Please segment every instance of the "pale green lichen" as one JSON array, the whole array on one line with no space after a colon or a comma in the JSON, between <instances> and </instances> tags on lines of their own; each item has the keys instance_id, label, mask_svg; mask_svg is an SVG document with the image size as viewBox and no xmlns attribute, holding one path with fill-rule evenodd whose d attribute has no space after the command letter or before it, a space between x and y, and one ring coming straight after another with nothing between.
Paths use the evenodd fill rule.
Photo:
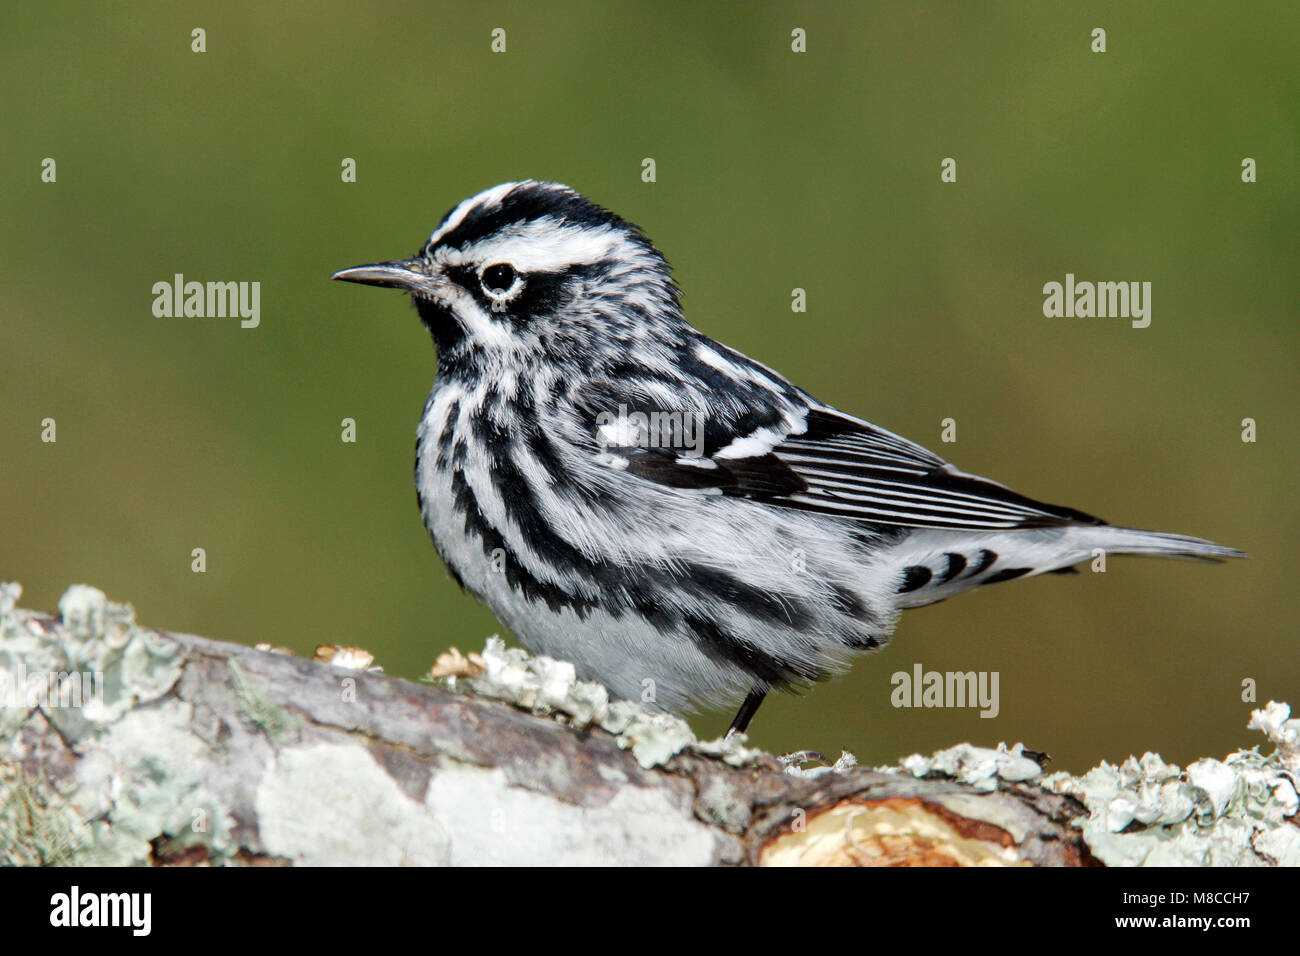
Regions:
<instances>
[{"instance_id":1,"label":"pale green lichen","mask_svg":"<svg viewBox=\"0 0 1300 956\"><path fill-rule=\"evenodd\" d=\"M446 835L449 864L459 866L507 865L522 866L602 866L614 861L671 866L702 866L715 862L720 840L716 832L690 813L690 801L668 788L631 786L618 789L607 802L584 807L512 784L503 769L463 766L454 773L435 774L430 782L425 804Z\"/></svg>"},{"instance_id":2,"label":"pale green lichen","mask_svg":"<svg viewBox=\"0 0 1300 956\"><path fill-rule=\"evenodd\" d=\"M280 742L292 739L297 733L302 723L301 718L287 711L278 704L232 659L227 662L232 678L231 685L243 716L252 724L260 729L271 739Z\"/></svg>"},{"instance_id":3,"label":"pale green lichen","mask_svg":"<svg viewBox=\"0 0 1300 956\"><path fill-rule=\"evenodd\" d=\"M50 629L41 620L14 607L22 588L13 583L0 585L0 704L7 704L0 713L0 740L12 734L26 720L26 709L45 705L46 715L65 737L76 738L91 728L109 725L138 704L158 699L169 692L179 678L183 660L177 643L136 625L131 605L109 602L101 591L84 585L70 586L58 603L63 626ZM71 690L76 692L76 707L58 696Z\"/></svg>"},{"instance_id":4,"label":"pale green lichen","mask_svg":"<svg viewBox=\"0 0 1300 956\"><path fill-rule=\"evenodd\" d=\"M637 762L644 768L666 764L670 759L696 742L695 736L685 721L671 714L648 711L634 703L620 701L615 703L602 726L617 733L619 746L630 749Z\"/></svg>"},{"instance_id":5,"label":"pale green lichen","mask_svg":"<svg viewBox=\"0 0 1300 956\"><path fill-rule=\"evenodd\" d=\"M0 711L0 863L117 864L150 860L153 840L165 834L172 849L203 843L216 859L237 849L227 804L204 781L206 744L194 731L191 705L168 695L181 675L184 659L176 642L136 625L130 605L114 604L93 588L75 585L59 601L59 625L15 608L21 588L0 583L0 693L20 695ZM1152 754L1098 767L1080 777L1057 773L1037 780L1039 786L1080 798L1089 814L1077 822L1092 853L1110 865L1300 865L1300 828L1291 822L1300 810L1300 725L1285 704L1271 702L1253 713L1250 728L1263 731L1276 747L1267 757L1253 747L1219 760L1204 758L1182 769ZM486 837L476 827L497 825L478 800L431 784L429 800L455 804L456 839L420 830L420 812L370 757L344 746L334 751L286 749L272 765L258 799L270 845L288 859L341 860L348 854L350 832L366 828L371 808L387 806L381 816L410 836L396 862L455 860L458 847ZM596 725L613 734L644 768L661 765L688 751L745 766L764 755L744 746L744 737L700 743L683 720L641 703L610 700L605 687L577 680L573 665L511 649L493 637L481 656L486 673L466 679L473 691L582 727ZM71 672L94 674L96 693L73 708L56 699L36 701L61 737L79 751L76 773L59 786L26 768L23 738L15 733L29 718L27 677ZM927 757L915 754L883 772L949 776L983 791L1036 779L1041 771L1020 745L991 749L962 744ZM301 793L314 788L325 791L351 779L357 799L338 808L338 847L311 846L311 835L293 830ZM302 720L274 703L253 677L231 662L232 685L242 716L278 744L296 736ZM732 830L745 827L747 807L723 786L698 801L705 818ZM636 840L657 845L677 810L664 805ZM786 769L801 776L849 772L857 762L846 752L832 767ZM705 832L685 831L674 838L699 842L685 857L707 859ZM494 801L519 800L515 788L493 782ZM461 778L446 774L446 788Z\"/></svg>"},{"instance_id":6,"label":"pale green lichen","mask_svg":"<svg viewBox=\"0 0 1300 956\"><path fill-rule=\"evenodd\" d=\"M80 769L78 777L89 784L85 796L96 795L109 806L108 825L95 827L95 849L105 857L142 863L151 857L150 841L163 833L171 837L175 847L203 844L217 855L237 849L230 832L235 823L222 801L204 782L206 744L192 732L192 706L179 700L169 700L150 710L129 713L101 734L91 764ZM96 757L111 764L97 766Z\"/></svg>"},{"instance_id":7,"label":"pale green lichen","mask_svg":"<svg viewBox=\"0 0 1300 956\"><path fill-rule=\"evenodd\" d=\"M1272 702L1253 712L1249 728L1262 730L1278 748L1266 757L1256 748L1234 752L1222 761L1204 757L1183 769L1150 752L1116 766L1104 762L1078 779L1062 772L1042 779L1043 787L1079 797L1090 811L1081 828L1094 855L1109 865L1199 865L1203 866L1300 865L1300 829L1290 822L1300 808L1300 721L1290 719L1289 705Z\"/></svg>"},{"instance_id":8,"label":"pale green lichen","mask_svg":"<svg viewBox=\"0 0 1300 956\"><path fill-rule=\"evenodd\" d=\"M845 773L858 768L858 762L855 755L847 751L841 751L840 756L833 764L807 768L802 764L805 754L796 754L780 758L781 763L785 764L785 771L787 775L803 778L814 778L830 774ZM818 759L821 755L811 755L814 759Z\"/></svg>"},{"instance_id":9,"label":"pale green lichen","mask_svg":"<svg viewBox=\"0 0 1300 956\"><path fill-rule=\"evenodd\" d=\"M66 866L75 862L79 851L88 840L88 834L79 815L43 775L29 773L19 764L10 766L0 765L0 866Z\"/></svg>"},{"instance_id":10,"label":"pale green lichen","mask_svg":"<svg viewBox=\"0 0 1300 956\"><path fill-rule=\"evenodd\" d=\"M182 674L183 657L179 643L137 625L131 606L108 601L102 592L80 584L69 588L59 601L60 621L51 627L44 619L14 607L22 589L14 583L0 585L0 692L8 705L0 713L0 838L0 860L93 864L139 863L150 858L152 839L167 833L181 846L198 841L217 850L233 847L228 833L234 822L201 780L202 743L192 734L190 705L166 698ZM18 731L36 706L67 743L80 754L75 773L59 784L69 792L61 793L47 781L34 780L21 761L28 757ZM70 673L86 679L75 684L65 679ZM146 710L136 709L145 702L156 705Z\"/></svg>"},{"instance_id":11,"label":"pale green lichen","mask_svg":"<svg viewBox=\"0 0 1300 956\"><path fill-rule=\"evenodd\" d=\"M990 749L961 744L926 757L916 754L902 760L900 767L880 767L882 772L907 772L918 778L937 773L985 790L1032 780L1045 789L1078 797L1088 809L1088 816L1077 822L1093 855L1111 866L1193 866L1300 865L1300 827L1289 821L1300 809L1300 721L1291 719L1288 705L1272 702L1253 713L1248 727L1263 731L1278 748L1266 757L1255 748L1239 751L1221 760L1203 757L1183 769L1150 752L1116 766L1106 762L1078 777L1063 772L1041 777L1039 765L1025 756L1021 744Z\"/></svg>"},{"instance_id":12,"label":"pale green lichen","mask_svg":"<svg viewBox=\"0 0 1300 956\"><path fill-rule=\"evenodd\" d=\"M481 656L484 673L467 679L470 688L479 695L503 700L537 714L559 715L576 727L595 725L615 735L619 746L630 751L644 769L665 764L678 754L690 749L740 765L754 761L761 752L743 747L743 737L700 743L685 720L636 701L610 700L607 689L597 683L578 680L573 664L541 656L532 656L522 649L508 648L498 636L489 637ZM446 678L447 685L455 687L459 678Z\"/></svg>"},{"instance_id":13,"label":"pale green lichen","mask_svg":"<svg viewBox=\"0 0 1300 956\"><path fill-rule=\"evenodd\" d=\"M368 847L367 865L398 866L446 865L450 854L449 840L434 817L427 813L421 801L408 795L363 747L338 744L319 744L285 749L258 783L255 802L260 838L265 853L307 865L332 866L357 864L357 846ZM304 795L311 795L311 814L303 813Z\"/></svg>"},{"instance_id":14,"label":"pale green lichen","mask_svg":"<svg viewBox=\"0 0 1300 956\"><path fill-rule=\"evenodd\" d=\"M1009 749L1005 743L999 743L996 748L987 748L964 743L934 753L929 757L913 754L903 759L898 767L878 767L881 772L906 772L919 778L935 772L985 791L997 789L999 781L1018 782L1032 779L1041 773L1040 765L1024 755L1023 745L1018 743Z\"/></svg>"}]
</instances>

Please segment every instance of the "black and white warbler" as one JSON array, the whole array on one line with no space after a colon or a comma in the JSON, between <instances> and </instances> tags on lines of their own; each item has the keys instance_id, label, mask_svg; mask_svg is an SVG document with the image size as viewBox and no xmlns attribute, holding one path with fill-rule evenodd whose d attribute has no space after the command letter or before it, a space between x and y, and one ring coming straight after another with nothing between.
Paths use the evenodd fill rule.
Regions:
<instances>
[{"instance_id":1,"label":"black and white warbler","mask_svg":"<svg viewBox=\"0 0 1300 956\"><path fill-rule=\"evenodd\" d=\"M805 686L841 670L853 655L883 645L901 612L989 584L1070 568L1103 552L1218 559L1242 553L1198 538L1110 526L1088 514L1039 502L957 469L910 441L821 403L773 371L687 325L666 260L639 229L559 184L529 181L496 186L455 206L414 258L343 269L332 278L406 290L437 345L438 373L418 428L415 480L422 517L450 573L534 651L573 662L580 677L602 681L617 697L651 699L670 711L743 700L732 729L743 732L769 689Z\"/></svg>"}]
</instances>

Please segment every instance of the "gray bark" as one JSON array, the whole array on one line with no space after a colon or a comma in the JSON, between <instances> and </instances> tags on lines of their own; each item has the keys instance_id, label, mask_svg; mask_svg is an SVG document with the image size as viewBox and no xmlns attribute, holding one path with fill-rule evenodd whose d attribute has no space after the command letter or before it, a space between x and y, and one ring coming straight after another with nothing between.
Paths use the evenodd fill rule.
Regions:
<instances>
[{"instance_id":1,"label":"gray bark","mask_svg":"<svg viewBox=\"0 0 1300 956\"><path fill-rule=\"evenodd\" d=\"M567 703L530 688L518 694L490 673L448 689L238 645L138 627L129 609L88 588L69 590L56 616L15 609L16 586L0 592L0 687L54 671L99 674L101 696L71 707L54 697L0 711L0 863L451 864L881 865L978 864L1088 865L1097 863L1086 833L1091 811L1082 799L1038 782L991 777L971 786L932 770L926 777L854 768L791 773L771 755L678 739L679 723L629 705L609 705L587 685L564 685ZM472 690L515 697L541 714Z\"/></svg>"}]
</instances>

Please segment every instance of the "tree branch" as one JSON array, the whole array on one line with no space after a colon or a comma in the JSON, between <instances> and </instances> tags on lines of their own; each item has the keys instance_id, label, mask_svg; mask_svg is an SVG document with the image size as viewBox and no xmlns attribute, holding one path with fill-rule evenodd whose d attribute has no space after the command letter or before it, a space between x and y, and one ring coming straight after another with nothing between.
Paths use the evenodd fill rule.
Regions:
<instances>
[{"instance_id":1,"label":"tree branch","mask_svg":"<svg viewBox=\"0 0 1300 956\"><path fill-rule=\"evenodd\" d=\"M66 592L56 616L16 609L17 585L0 585L0 702L13 705L0 710L0 863L536 864L1069 865L1145 862L1206 862L1300 862L1300 829L1295 822L1300 729L1279 710L1256 712L1279 751L1266 758L1252 751L1183 771L1152 758L1074 778L1060 773L1047 778L1020 748L989 750L963 745L886 772L856 768L847 754L833 767L803 770L736 743L697 742L684 722L633 703L609 701L603 687L574 680L572 666L490 643L482 654L440 660L445 686L409 682L366 671L367 656L348 650L331 652L333 663L138 627L131 609L81 585Z\"/></svg>"}]
</instances>

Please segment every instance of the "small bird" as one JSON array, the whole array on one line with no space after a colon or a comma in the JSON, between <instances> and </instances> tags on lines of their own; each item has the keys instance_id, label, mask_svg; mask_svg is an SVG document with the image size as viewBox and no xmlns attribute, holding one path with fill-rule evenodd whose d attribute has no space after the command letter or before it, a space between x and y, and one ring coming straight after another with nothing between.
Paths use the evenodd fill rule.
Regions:
<instances>
[{"instance_id":1,"label":"small bird","mask_svg":"<svg viewBox=\"0 0 1300 956\"><path fill-rule=\"evenodd\" d=\"M640 229L562 185L532 180L500 184L462 202L447 214L415 257L343 269L331 278L407 291L436 348L438 369L417 432L415 481L422 518L453 579L485 603L531 651L573 662L580 677L601 682L617 697L647 701L674 712L741 703L730 733L744 732L769 690L803 688L843 670L853 656L884 645L901 612L987 585L1049 572L1068 573L1100 552L1218 560L1244 554L1199 538L1117 527L1078 511L1042 503L956 468L917 444L821 402L767 367L689 326L667 261Z\"/></svg>"}]
</instances>

